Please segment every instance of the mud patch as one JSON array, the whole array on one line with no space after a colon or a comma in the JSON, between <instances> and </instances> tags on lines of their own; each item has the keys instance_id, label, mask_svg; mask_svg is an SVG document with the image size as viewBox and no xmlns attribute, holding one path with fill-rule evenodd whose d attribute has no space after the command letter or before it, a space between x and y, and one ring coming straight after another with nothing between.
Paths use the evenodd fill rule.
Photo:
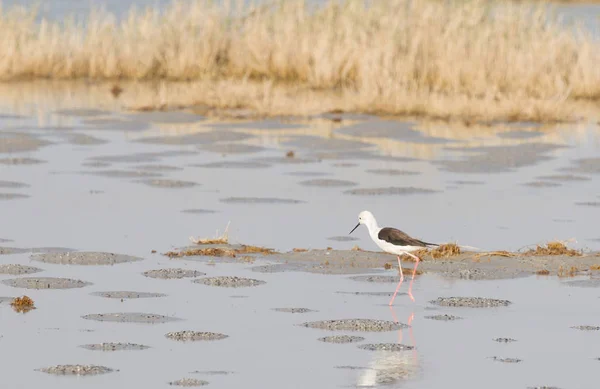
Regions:
<instances>
[{"instance_id":1,"label":"mud patch","mask_svg":"<svg viewBox=\"0 0 600 389\"><path fill-rule=\"evenodd\" d=\"M48 374L59 375L70 375L81 376L98 375L118 371L114 369L103 366L93 365L58 365L39 369L37 371L43 372Z\"/></svg>"},{"instance_id":2,"label":"mud patch","mask_svg":"<svg viewBox=\"0 0 600 389\"><path fill-rule=\"evenodd\" d=\"M564 284L569 286L576 287L598 288L600 288L600 279L598 278L590 278L592 279L581 280L577 280L564 282Z\"/></svg>"},{"instance_id":3,"label":"mud patch","mask_svg":"<svg viewBox=\"0 0 600 389\"><path fill-rule=\"evenodd\" d=\"M174 166L166 165L160 165L156 164L158 165L140 165L135 167L137 170L155 172L163 172L176 171L183 170L183 168Z\"/></svg>"},{"instance_id":4,"label":"mud patch","mask_svg":"<svg viewBox=\"0 0 600 389\"><path fill-rule=\"evenodd\" d=\"M150 180L140 180L135 182L144 184L152 187L161 188L174 188L172 189L181 188L187 188L200 185L194 182L178 180L164 179L152 179Z\"/></svg>"},{"instance_id":5,"label":"mud patch","mask_svg":"<svg viewBox=\"0 0 600 389\"><path fill-rule=\"evenodd\" d=\"M259 286L267 283L265 281L247 278L238 277L234 276L221 276L219 277L210 277L193 280L194 283L202 284L210 286L225 287L235 288L244 287L250 287Z\"/></svg>"},{"instance_id":6,"label":"mud patch","mask_svg":"<svg viewBox=\"0 0 600 389\"><path fill-rule=\"evenodd\" d=\"M136 142L148 144L169 145L179 145L183 146L197 144L207 144L221 142L243 141L252 138L252 135L230 131L211 131L209 132L204 132L185 135L149 137L136 140Z\"/></svg>"},{"instance_id":7,"label":"mud patch","mask_svg":"<svg viewBox=\"0 0 600 389\"><path fill-rule=\"evenodd\" d=\"M149 313L127 312L123 312L119 313L91 314L82 316L83 319L104 322L135 323L153 324L180 321L183 319L175 317Z\"/></svg>"},{"instance_id":8,"label":"mud patch","mask_svg":"<svg viewBox=\"0 0 600 389\"><path fill-rule=\"evenodd\" d=\"M575 202L575 205L581 206L596 207L600 207L600 202Z\"/></svg>"},{"instance_id":9,"label":"mud patch","mask_svg":"<svg viewBox=\"0 0 600 389\"><path fill-rule=\"evenodd\" d=\"M373 351L399 352L403 351L412 350L415 348L412 346L396 343L377 343L375 344L365 344L357 346L359 348L364 350Z\"/></svg>"},{"instance_id":10,"label":"mud patch","mask_svg":"<svg viewBox=\"0 0 600 389\"><path fill-rule=\"evenodd\" d=\"M341 294L345 294L362 296L383 297L391 297L393 294L393 292L363 292L359 291L359 292L338 291L337 291L336 293ZM408 293L398 293L397 296L405 295Z\"/></svg>"},{"instance_id":11,"label":"mud patch","mask_svg":"<svg viewBox=\"0 0 600 389\"><path fill-rule=\"evenodd\" d=\"M384 332L397 330L410 327L407 325L390 321L370 319L341 319L339 320L328 320L303 323L299 325L309 328L322 329L332 331L346 331L369 332Z\"/></svg>"},{"instance_id":12,"label":"mud patch","mask_svg":"<svg viewBox=\"0 0 600 389\"><path fill-rule=\"evenodd\" d=\"M539 131L514 130L514 131L501 132L496 134L497 137L505 139L529 139L539 137L544 135L544 133Z\"/></svg>"},{"instance_id":13,"label":"mud patch","mask_svg":"<svg viewBox=\"0 0 600 389\"><path fill-rule=\"evenodd\" d=\"M299 204L306 203L305 201L292 199L280 198L270 198L248 197L230 197L221 199L220 198L220 202L230 204Z\"/></svg>"},{"instance_id":14,"label":"mud patch","mask_svg":"<svg viewBox=\"0 0 600 389\"><path fill-rule=\"evenodd\" d=\"M254 158L254 161L272 164L285 164L289 165L294 164L302 164L317 163L321 161L316 158L300 158L296 156L288 157L289 156L282 157L273 156L269 157Z\"/></svg>"},{"instance_id":15,"label":"mud patch","mask_svg":"<svg viewBox=\"0 0 600 389\"><path fill-rule=\"evenodd\" d=\"M600 326L581 325L579 326L574 326L570 328L581 330L584 331L596 331L600 330Z\"/></svg>"},{"instance_id":16,"label":"mud patch","mask_svg":"<svg viewBox=\"0 0 600 389\"><path fill-rule=\"evenodd\" d=\"M15 193L0 193L0 200L9 200L22 199L29 198L30 196L25 194Z\"/></svg>"},{"instance_id":17,"label":"mud patch","mask_svg":"<svg viewBox=\"0 0 600 389\"><path fill-rule=\"evenodd\" d=\"M537 180L544 181L550 181L567 182L588 181L591 179L588 177L580 176L568 174L563 174L561 175L552 175L542 176L536 177Z\"/></svg>"},{"instance_id":18,"label":"mud patch","mask_svg":"<svg viewBox=\"0 0 600 389\"><path fill-rule=\"evenodd\" d=\"M376 275L374 276L370 275L367 275L363 276L354 276L349 278L355 281L365 282L378 283L398 283L400 277L396 276L386 276Z\"/></svg>"},{"instance_id":19,"label":"mud patch","mask_svg":"<svg viewBox=\"0 0 600 389\"><path fill-rule=\"evenodd\" d=\"M42 269L35 267L28 266L17 264L0 264L0 274L16 275L31 274L43 271Z\"/></svg>"},{"instance_id":20,"label":"mud patch","mask_svg":"<svg viewBox=\"0 0 600 389\"><path fill-rule=\"evenodd\" d=\"M517 363L522 362L522 359L514 358L503 358L495 356L493 357L489 357L493 360L498 362L507 363Z\"/></svg>"},{"instance_id":21,"label":"mud patch","mask_svg":"<svg viewBox=\"0 0 600 389\"><path fill-rule=\"evenodd\" d=\"M355 241L359 239L354 237L348 236L335 236L327 238L329 240L341 242L346 242Z\"/></svg>"},{"instance_id":22,"label":"mud patch","mask_svg":"<svg viewBox=\"0 0 600 389\"><path fill-rule=\"evenodd\" d=\"M65 289L80 288L91 285L92 283L79 280L64 278L40 277L42 278L26 277L20 278L3 280L2 283L11 287L31 289Z\"/></svg>"},{"instance_id":23,"label":"mud patch","mask_svg":"<svg viewBox=\"0 0 600 389\"><path fill-rule=\"evenodd\" d=\"M558 187L562 186L560 183L552 182L536 181L533 181L522 184L524 186L525 186L537 188L543 188Z\"/></svg>"},{"instance_id":24,"label":"mud patch","mask_svg":"<svg viewBox=\"0 0 600 389\"><path fill-rule=\"evenodd\" d=\"M306 308L273 308L272 310L274 311L288 313L292 313L294 314L299 313L303 313L318 312L318 311Z\"/></svg>"},{"instance_id":25,"label":"mud patch","mask_svg":"<svg viewBox=\"0 0 600 389\"><path fill-rule=\"evenodd\" d=\"M509 343L516 342L516 339L510 338L495 338L494 341L501 343Z\"/></svg>"},{"instance_id":26,"label":"mud patch","mask_svg":"<svg viewBox=\"0 0 600 389\"><path fill-rule=\"evenodd\" d=\"M466 180L456 180L454 181L449 181L457 185L482 185L486 183L482 181Z\"/></svg>"},{"instance_id":27,"label":"mud patch","mask_svg":"<svg viewBox=\"0 0 600 389\"><path fill-rule=\"evenodd\" d=\"M234 374L234 372L230 371L225 371L205 370L203 371L195 371L191 372L191 374L195 374L214 375L225 375Z\"/></svg>"},{"instance_id":28,"label":"mud patch","mask_svg":"<svg viewBox=\"0 0 600 389\"><path fill-rule=\"evenodd\" d=\"M189 269L175 268L168 268L164 269L149 270L141 274L147 277L159 279L173 279L190 278L202 276L206 275L206 273L194 270Z\"/></svg>"},{"instance_id":29,"label":"mud patch","mask_svg":"<svg viewBox=\"0 0 600 389\"><path fill-rule=\"evenodd\" d=\"M225 154L244 154L255 153L260 152L265 150L265 148L260 146L251 145L236 143L224 143L220 144L211 144L199 146L202 150L218 153Z\"/></svg>"},{"instance_id":30,"label":"mud patch","mask_svg":"<svg viewBox=\"0 0 600 389\"><path fill-rule=\"evenodd\" d=\"M207 332L201 332L197 331L183 330L185 331L170 332L165 335L168 339L179 341L208 341L219 340L227 338L229 336L221 333Z\"/></svg>"},{"instance_id":31,"label":"mud patch","mask_svg":"<svg viewBox=\"0 0 600 389\"><path fill-rule=\"evenodd\" d=\"M544 143L529 143L511 146L487 146L471 148L446 148L446 150L473 153L462 160L446 160L432 162L440 166L441 170L457 173L490 173L513 172L519 168L536 165L541 162L550 160L554 158L547 155L549 152L568 146Z\"/></svg>"},{"instance_id":32,"label":"mud patch","mask_svg":"<svg viewBox=\"0 0 600 389\"><path fill-rule=\"evenodd\" d=\"M320 338L317 340L328 343L341 344L354 343L363 341L366 338L358 336L340 335L335 335L333 336L329 336Z\"/></svg>"},{"instance_id":33,"label":"mud patch","mask_svg":"<svg viewBox=\"0 0 600 389\"><path fill-rule=\"evenodd\" d=\"M377 174L377 175L396 176L409 176L422 174L420 172L403 170L395 169L370 169L365 171L368 173Z\"/></svg>"},{"instance_id":34,"label":"mud patch","mask_svg":"<svg viewBox=\"0 0 600 389\"><path fill-rule=\"evenodd\" d=\"M428 194L439 193L440 191L422 188L410 187L389 187L385 188L361 188L348 190L343 193L354 195L367 196L399 195L407 195Z\"/></svg>"},{"instance_id":35,"label":"mud patch","mask_svg":"<svg viewBox=\"0 0 600 389\"><path fill-rule=\"evenodd\" d=\"M216 162L201 164L191 164L190 166L196 167L207 168L223 168L228 169L226 168L239 169L254 169L267 168L272 165L266 163L253 161L219 161L221 162Z\"/></svg>"},{"instance_id":36,"label":"mud patch","mask_svg":"<svg viewBox=\"0 0 600 389\"><path fill-rule=\"evenodd\" d=\"M108 141L106 140L95 137L85 134L69 134L66 138L69 144L85 146L99 145L108 143Z\"/></svg>"},{"instance_id":37,"label":"mud patch","mask_svg":"<svg viewBox=\"0 0 600 389\"><path fill-rule=\"evenodd\" d=\"M11 181L0 181L0 188L22 188L29 187L30 185L23 183Z\"/></svg>"},{"instance_id":38,"label":"mud patch","mask_svg":"<svg viewBox=\"0 0 600 389\"><path fill-rule=\"evenodd\" d=\"M102 252L69 252L65 253L61 252L51 252L49 253L39 254L30 256L32 260L47 263L55 264L78 265L112 265L143 260L143 258L125 255Z\"/></svg>"},{"instance_id":39,"label":"mud patch","mask_svg":"<svg viewBox=\"0 0 600 389\"><path fill-rule=\"evenodd\" d=\"M7 165L30 165L46 163L48 161L33 158L23 157L15 157L13 158L0 158L0 164Z\"/></svg>"},{"instance_id":40,"label":"mud patch","mask_svg":"<svg viewBox=\"0 0 600 389\"><path fill-rule=\"evenodd\" d=\"M71 109L62 109L52 112L57 115L67 116L80 117L88 117L107 116L111 114L110 112L96 109L76 108Z\"/></svg>"},{"instance_id":41,"label":"mud patch","mask_svg":"<svg viewBox=\"0 0 600 389\"><path fill-rule=\"evenodd\" d=\"M439 314L441 315L425 316L424 318L433 320L444 321L448 321L461 320L464 318L456 316L447 314Z\"/></svg>"},{"instance_id":42,"label":"mud patch","mask_svg":"<svg viewBox=\"0 0 600 389\"><path fill-rule=\"evenodd\" d=\"M180 111L150 111L146 112L136 112L129 117L135 118L135 120L152 122L156 123L175 124L187 124L200 122L205 120L205 117L200 115L188 112Z\"/></svg>"},{"instance_id":43,"label":"mud patch","mask_svg":"<svg viewBox=\"0 0 600 389\"><path fill-rule=\"evenodd\" d=\"M46 141L42 140L30 135L21 133L15 134L9 134L5 133L0 135L0 153L7 153L30 152L36 151L40 148L51 144L51 142Z\"/></svg>"},{"instance_id":44,"label":"mud patch","mask_svg":"<svg viewBox=\"0 0 600 389\"><path fill-rule=\"evenodd\" d=\"M99 171L86 171L80 172L81 174L115 178L144 178L157 177L161 176L161 174L154 172L143 171L127 170L103 170Z\"/></svg>"},{"instance_id":45,"label":"mud patch","mask_svg":"<svg viewBox=\"0 0 600 389\"><path fill-rule=\"evenodd\" d=\"M579 159L573 161L574 166L565 168L558 169L561 171L573 173L588 174L600 174L600 158L585 158Z\"/></svg>"},{"instance_id":46,"label":"mud patch","mask_svg":"<svg viewBox=\"0 0 600 389\"><path fill-rule=\"evenodd\" d=\"M437 144L454 143L454 140L436 137L431 137L424 134L420 131L414 129L416 123L388 120L377 120L364 123L360 123L344 127L336 131L344 134L362 138L383 138L392 139L405 142L427 144Z\"/></svg>"},{"instance_id":47,"label":"mud patch","mask_svg":"<svg viewBox=\"0 0 600 389\"><path fill-rule=\"evenodd\" d=\"M513 303L507 300L496 299L477 297L440 297L436 300L429 301L430 303L438 306L457 307L481 308L488 307L495 307L508 306Z\"/></svg>"},{"instance_id":48,"label":"mud patch","mask_svg":"<svg viewBox=\"0 0 600 389\"><path fill-rule=\"evenodd\" d=\"M149 122L138 121L118 118L96 118L94 119L90 119L82 120L85 126L85 130L122 131L141 131L150 128Z\"/></svg>"},{"instance_id":49,"label":"mud patch","mask_svg":"<svg viewBox=\"0 0 600 389\"><path fill-rule=\"evenodd\" d=\"M97 344L92 344L82 345L78 347L90 350L99 351L120 351L139 350L143 350L151 348L145 345L130 343L101 343Z\"/></svg>"},{"instance_id":50,"label":"mud patch","mask_svg":"<svg viewBox=\"0 0 600 389\"><path fill-rule=\"evenodd\" d=\"M293 172L289 172L285 173L287 175L299 177L321 177L330 175L330 173L321 172L307 171L297 171Z\"/></svg>"},{"instance_id":51,"label":"mud patch","mask_svg":"<svg viewBox=\"0 0 600 389\"><path fill-rule=\"evenodd\" d=\"M12 254L28 252L30 250L26 249L10 247L0 247L0 255L8 255Z\"/></svg>"},{"instance_id":52,"label":"mud patch","mask_svg":"<svg viewBox=\"0 0 600 389\"><path fill-rule=\"evenodd\" d=\"M131 299L148 298L152 298L165 297L168 295L161 293L144 292L124 291L108 291L104 292L96 292L90 293L90 295L107 298L122 299Z\"/></svg>"},{"instance_id":53,"label":"mud patch","mask_svg":"<svg viewBox=\"0 0 600 389\"><path fill-rule=\"evenodd\" d=\"M300 182L299 184L304 186L323 187L345 187L356 186L357 183L350 181L345 180L329 179L311 179L313 180L308 180Z\"/></svg>"},{"instance_id":54,"label":"mud patch","mask_svg":"<svg viewBox=\"0 0 600 389\"><path fill-rule=\"evenodd\" d=\"M371 144L359 141L357 141L327 137L307 136L298 136L293 138L289 141L284 143L285 146L312 150L349 150L370 147Z\"/></svg>"},{"instance_id":55,"label":"mud patch","mask_svg":"<svg viewBox=\"0 0 600 389\"><path fill-rule=\"evenodd\" d=\"M182 213L199 214L211 214L219 212L219 211L204 209L186 209L181 211Z\"/></svg>"},{"instance_id":56,"label":"mud patch","mask_svg":"<svg viewBox=\"0 0 600 389\"><path fill-rule=\"evenodd\" d=\"M209 384L209 382L202 380L195 379L189 378L185 378L174 381L169 382L169 385L173 386L192 387L204 386Z\"/></svg>"},{"instance_id":57,"label":"mud patch","mask_svg":"<svg viewBox=\"0 0 600 389\"><path fill-rule=\"evenodd\" d=\"M91 162L86 162L82 163L82 166L86 167L97 168L102 168L111 166L111 164L106 162L96 161L89 161Z\"/></svg>"}]
</instances>

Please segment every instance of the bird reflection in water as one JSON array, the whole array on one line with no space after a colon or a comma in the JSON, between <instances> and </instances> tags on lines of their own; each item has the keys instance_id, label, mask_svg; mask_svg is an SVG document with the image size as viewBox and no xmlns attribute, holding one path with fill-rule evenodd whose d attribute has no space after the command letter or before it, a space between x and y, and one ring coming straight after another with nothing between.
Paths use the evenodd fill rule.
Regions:
<instances>
[{"instance_id":1,"label":"bird reflection in water","mask_svg":"<svg viewBox=\"0 0 600 389\"><path fill-rule=\"evenodd\" d=\"M392 351L380 350L373 352L373 358L369 365L358 378L357 387L374 387L382 385L389 387L395 384L401 385L404 381L415 378L419 370L419 363L412 323L414 318L414 312L411 312L407 320L410 343L406 350L396 351ZM398 344L408 346L402 343L403 339L403 329L398 329ZM389 306L395 323L398 323L393 307Z\"/></svg>"}]
</instances>

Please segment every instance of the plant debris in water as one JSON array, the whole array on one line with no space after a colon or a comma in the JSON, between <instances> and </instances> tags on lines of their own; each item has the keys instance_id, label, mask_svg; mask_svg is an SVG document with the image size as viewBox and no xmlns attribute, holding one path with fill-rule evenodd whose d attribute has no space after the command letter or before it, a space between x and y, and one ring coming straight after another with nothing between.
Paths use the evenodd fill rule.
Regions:
<instances>
[{"instance_id":1,"label":"plant debris in water","mask_svg":"<svg viewBox=\"0 0 600 389\"><path fill-rule=\"evenodd\" d=\"M190 269L172 268L168 268L166 269L160 269L150 270L143 273L142 274L147 277L153 278L164 279L180 279L186 277L197 277L206 275L206 273Z\"/></svg>"},{"instance_id":2,"label":"plant debris in water","mask_svg":"<svg viewBox=\"0 0 600 389\"><path fill-rule=\"evenodd\" d=\"M58 365L40 369L38 370L49 374L62 375L76 375L78 376L103 374L115 371L115 370L107 367L94 365Z\"/></svg>"},{"instance_id":3,"label":"plant debris in water","mask_svg":"<svg viewBox=\"0 0 600 389\"><path fill-rule=\"evenodd\" d=\"M26 296L20 297L16 297L11 303L13 310L19 313L26 313L36 308L34 305L34 301L29 297L25 295Z\"/></svg>"},{"instance_id":4,"label":"plant debris in water","mask_svg":"<svg viewBox=\"0 0 600 389\"><path fill-rule=\"evenodd\" d=\"M539 245L534 249L529 250L525 252L525 255L540 256L551 256L555 255L576 256L582 256L582 252L577 250L567 248L567 247L564 243L556 241L548 242L545 247Z\"/></svg>"},{"instance_id":5,"label":"plant debris in water","mask_svg":"<svg viewBox=\"0 0 600 389\"><path fill-rule=\"evenodd\" d=\"M200 332L196 331L184 330L185 331L169 332L165 336L170 339L180 341L200 341L219 340L227 338L229 336L224 334L211 332Z\"/></svg>"}]
</instances>

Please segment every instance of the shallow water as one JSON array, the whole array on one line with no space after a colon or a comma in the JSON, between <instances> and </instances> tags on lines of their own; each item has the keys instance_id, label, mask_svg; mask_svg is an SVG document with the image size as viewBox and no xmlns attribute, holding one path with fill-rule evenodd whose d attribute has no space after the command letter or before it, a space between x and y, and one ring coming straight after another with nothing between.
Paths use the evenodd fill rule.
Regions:
<instances>
[{"instance_id":1,"label":"shallow water","mask_svg":"<svg viewBox=\"0 0 600 389\"><path fill-rule=\"evenodd\" d=\"M141 115L97 110L83 102L58 113L55 102L0 107L0 161L1 200L0 250L2 263L34 266L44 271L25 275L0 274L1 281L25 277L57 277L88 282L71 289L23 289L0 283L0 297L31 296L38 309L19 315L2 299L0 346L4 380L14 386L55 388L125 386L163 387L184 377L205 380L212 387L348 387L392 380L389 387L447 387L449 382L475 388L555 386L562 388L591 388L598 356L598 332L570 328L581 325L597 326L598 283L570 284L552 277L486 281L447 280L426 273L414 283L415 305L404 294L397 297L393 314L386 305L395 284L358 281L349 277L291 272L256 272L249 269L264 263L229 263L216 257L212 262L167 258L160 253L190 244L188 236L211 237L230 222L229 235L233 242L265 246L285 251L295 248L350 248L357 244L366 249L376 249L362 227L346 240L360 210L370 209L382 225L394 225L422 239L437 242L453 241L486 249L512 250L551 239L577 239L573 247L600 249L597 227L599 159L598 127L583 125L537 126L532 124L456 127L441 123L397 123L404 131L393 133L395 123L367 116L328 117L261 124L253 122L235 125L180 113ZM411 330L373 333L319 330L296 325L309 321L358 318L407 321L414 312ZM50 255L46 261L32 261L29 253L68 250L111 252L144 259L113 265L76 265ZM447 308L427 303L441 296L486 297L511 300L512 305L498 308ZM94 364L120 370L93 377L58 377L34 370L59 364ZM156 324L98 321L87 315L113 313L155 314L180 319ZM267 282L246 288L230 288L194 283L194 278L239 276ZM186 330L214 332L229 335L225 339L182 343L165 337L165 333ZM102 351L78 347L105 342L132 343L151 347L142 350ZM359 349L360 344L399 343L416 347L414 351L376 352ZM152 278L142 273L163 268L189 269L182 278ZM363 336L363 342L336 344L318 340L331 335ZM98 293L123 291L153 293L130 299L98 297ZM106 142L71 142L73 134L92 136ZM425 317L446 314L463 318L446 322ZM276 308L307 308L311 312L291 313ZM510 344L492 341L502 337L518 339ZM492 357L521 359L517 363L502 362ZM228 371L232 374L206 374L193 371ZM145 315L135 317L142 321L162 319ZM534 182L551 183L559 186L523 185Z\"/></svg>"},{"instance_id":2,"label":"shallow water","mask_svg":"<svg viewBox=\"0 0 600 389\"><path fill-rule=\"evenodd\" d=\"M392 311L387 306L388 297L342 294L338 291L390 291L394 284L377 284L355 281L349 277L294 273L257 274L248 269L259 264L212 264L145 255L148 260L104 267L84 267L44 264L44 275L81 278L94 284L81 289L28 291L0 286L0 296L27 292L39 308L24 315L13 313L5 302L2 306L2 366L12 366L3 373L4 381L17 386L59 388L123 386L166 387L168 382L188 377L205 380L217 387L261 386L267 388L290 387L349 387L371 385L373 379L405 377L389 383L388 387L446 387L451 381L467 388L498 388L546 385L564 388L591 388L595 375L600 340L597 331L582 331L570 327L581 325L597 325L597 316L588 308L597 303L598 292L563 285L555 278L496 281L447 281L432 275L421 276L414 285L415 305L404 295L399 296ZM232 275L261 279L267 284L244 288L222 288L194 283L189 279L166 280L146 278L140 273L155 267L171 267L175 265L204 272L211 276ZM309 321L362 318L394 320L394 315L403 324L414 314L411 329L382 332L331 331L298 326ZM100 322L80 318L90 313L143 312L175 317L183 320L157 324ZM511 300L511 306L494 308L460 308L438 307L427 302L441 296L479 296ZM78 378L53 376L33 370L59 364L98 364L119 370L99 376ZM210 341L181 342L165 338L166 333L183 330L204 331L226 334L227 338ZM165 297L123 300L89 295L100 290L131 290L165 293ZM133 343L151 347L143 350L107 351L85 349L79 346L105 342ZM399 352L367 351L359 348L362 344L399 343L416 348ZM364 336L364 341L345 344L325 343L318 339L330 335ZM438 321L424 318L435 314L452 314L463 318L455 321ZM29 263L26 253L2 257L5 262ZM272 308L309 308L312 312L300 313L279 312ZM193 371L230 371L228 375L197 374ZM503 363L491 357L521 359L519 363ZM511 343L501 343L493 340L502 337L517 339ZM375 370L335 368L340 366L350 366Z\"/></svg>"}]
</instances>

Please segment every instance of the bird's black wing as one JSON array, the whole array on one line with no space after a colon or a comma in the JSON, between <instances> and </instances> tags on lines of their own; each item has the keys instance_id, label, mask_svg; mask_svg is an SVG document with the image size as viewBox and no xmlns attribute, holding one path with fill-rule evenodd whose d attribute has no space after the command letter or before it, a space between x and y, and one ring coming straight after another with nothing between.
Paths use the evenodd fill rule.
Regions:
<instances>
[{"instance_id":1,"label":"bird's black wing","mask_svg":"<svg viewBox=\"0 0 600 389\"><path fill-rule=\"evenodd\" d=\"M423 247L432 246L436 246L437 244L430 243L419 240L411 237L405 233L399 230L394 228L387 227L381 229L378 235L378 238L385 241L395 245L408 246L414 246Z\"/></svg>"}]
</instances>

